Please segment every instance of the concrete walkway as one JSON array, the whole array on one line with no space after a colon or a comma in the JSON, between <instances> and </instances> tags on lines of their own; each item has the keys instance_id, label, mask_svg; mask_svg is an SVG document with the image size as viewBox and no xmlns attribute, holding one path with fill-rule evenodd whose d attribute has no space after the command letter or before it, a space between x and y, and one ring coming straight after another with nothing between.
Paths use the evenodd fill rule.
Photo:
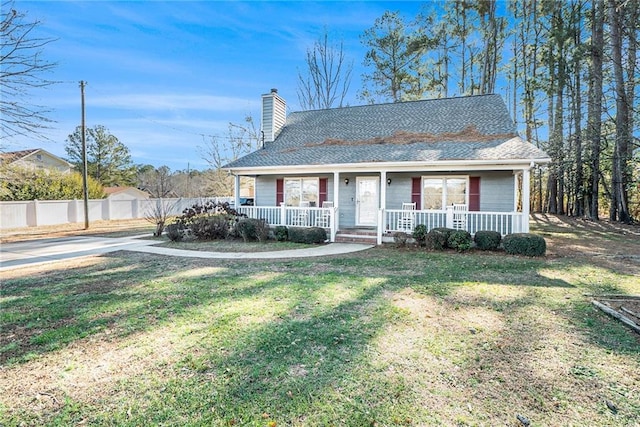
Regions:
<instances>
[{"instance_id":1,"label":"concrete walkway","mask_svg":"<svg viewBox=\"0 0 640 427\"><path fill-rule=\"evenodd\" d=\"M4 244L0 245L0 271L23 267L36 265L124 250L170 256L210 259L282 259L312 257L345 254L370 249L373 245L336 243L303 249L263 252L212 252L185 250L153 246L161 242L139 238L147 235L120 238L114 238L83 236L43 239L21 242Z\"/></svg>"}]
</instances>

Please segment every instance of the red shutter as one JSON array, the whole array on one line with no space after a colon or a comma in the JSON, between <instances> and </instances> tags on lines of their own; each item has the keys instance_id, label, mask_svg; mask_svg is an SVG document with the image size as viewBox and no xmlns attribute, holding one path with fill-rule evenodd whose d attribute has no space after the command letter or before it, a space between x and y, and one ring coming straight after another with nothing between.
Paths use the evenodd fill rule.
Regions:
<instances>
[{"instance_id":1,"label":"red shutter","mask_svg":"<svg viewBox=\"0 0 640 427\"><path fill-rule=\"evenodd\" d=\"M469 211L480 211L480 177L469 177Z\"/></svg>"},{"instance_id":2,"label":"red shutter","mask_svg":"<svg viewBox=\"0 0 640 427\"><path fill-rule=\"evenodd\" d=\"M322 207L323 202L327 200L327 194L328 178L320 178L319 181L319 207Z\"/></svg>"},{"instance_id":3,"label":"red shutter","mask_svg":"<svg viewBox=\"0 0 640 427\"><path fill-rule=\"evenodd\" d=\"M411 201L412 203L416 203L416 210L420 210L422 209L421 198L422 193L421 190L421 178L419 177L416 177L412 178L412 190Z\"/></svg>"},{"instance_id":4,"label":"red shutter","mask_svg":"<svg viewBox=\"0 0 640 427\"><path fill-rule=\"evenodd\" d=\"M280 206L281 203L284 202L284 180L282 179L277 179L276 182L276 206Z\"/></svg>"}]
</instances>

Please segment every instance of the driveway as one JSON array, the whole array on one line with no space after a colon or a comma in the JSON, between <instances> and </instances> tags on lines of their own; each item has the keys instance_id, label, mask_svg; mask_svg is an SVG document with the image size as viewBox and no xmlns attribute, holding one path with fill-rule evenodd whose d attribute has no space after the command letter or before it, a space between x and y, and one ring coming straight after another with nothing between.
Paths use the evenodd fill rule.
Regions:
<instances>
[{"instance_id":1,"label":"driveway","mask_svg":"<svg viewBox=\"0 0 640 427\"><path fill-rule=\"evenodd\" d=\"M156 242L149 240L142 240L134 237L120 238L112 238L85 236L76 236L72 237L51 238L4 244L0 245L0 271L23 266L52 262L74 258L111 252L129 248L155 244Z\"/></svg>"}]
</instances>

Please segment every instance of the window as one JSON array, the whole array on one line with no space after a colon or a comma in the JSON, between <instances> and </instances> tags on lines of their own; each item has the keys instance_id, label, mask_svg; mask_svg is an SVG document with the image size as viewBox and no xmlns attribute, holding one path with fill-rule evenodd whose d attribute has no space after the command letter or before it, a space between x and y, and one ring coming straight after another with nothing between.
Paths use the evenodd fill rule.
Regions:
<instances>
[{"instance_id":1,"label":"window","mask_svg":"<svg viewBox=\"0 0 640 427\"><path fill-rule=\"evenodd\" d=\"M319 178L286 178L284 181L284 201L287 206L300 206L301 202L309 202L309 206L318 206L319 194Z\"/></svg>"},{"instance_id":2,"label":"window","mask_svg":"<svg viewBox=\"0 0 640 427\"><path fill-rule=\"evenodd\" d=\"M468 179L465 177L423 177L423 193L422 191L423 202L422 209L429 210L441 210L448 206L455 204L467 204L467 193Z\"/></svg>"}]
</instances>

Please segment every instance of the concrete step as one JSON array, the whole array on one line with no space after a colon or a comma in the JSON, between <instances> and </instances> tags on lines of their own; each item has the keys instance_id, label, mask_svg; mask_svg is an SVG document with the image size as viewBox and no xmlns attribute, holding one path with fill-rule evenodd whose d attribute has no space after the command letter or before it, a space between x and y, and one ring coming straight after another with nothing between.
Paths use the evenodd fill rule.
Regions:
<instances>
[{"instance_id":1,"label":"concrete step","mask_svg":"<svg viewBox=\"0 0 640 427\"><path fill-rule=\"evenodd\" d=\"M373 244L373 245L377 244L377 237L376 233L347 230L349 231L339 232L336 235L335 241L338 243L350 243Z\"/></svg>"}]
</instances>

